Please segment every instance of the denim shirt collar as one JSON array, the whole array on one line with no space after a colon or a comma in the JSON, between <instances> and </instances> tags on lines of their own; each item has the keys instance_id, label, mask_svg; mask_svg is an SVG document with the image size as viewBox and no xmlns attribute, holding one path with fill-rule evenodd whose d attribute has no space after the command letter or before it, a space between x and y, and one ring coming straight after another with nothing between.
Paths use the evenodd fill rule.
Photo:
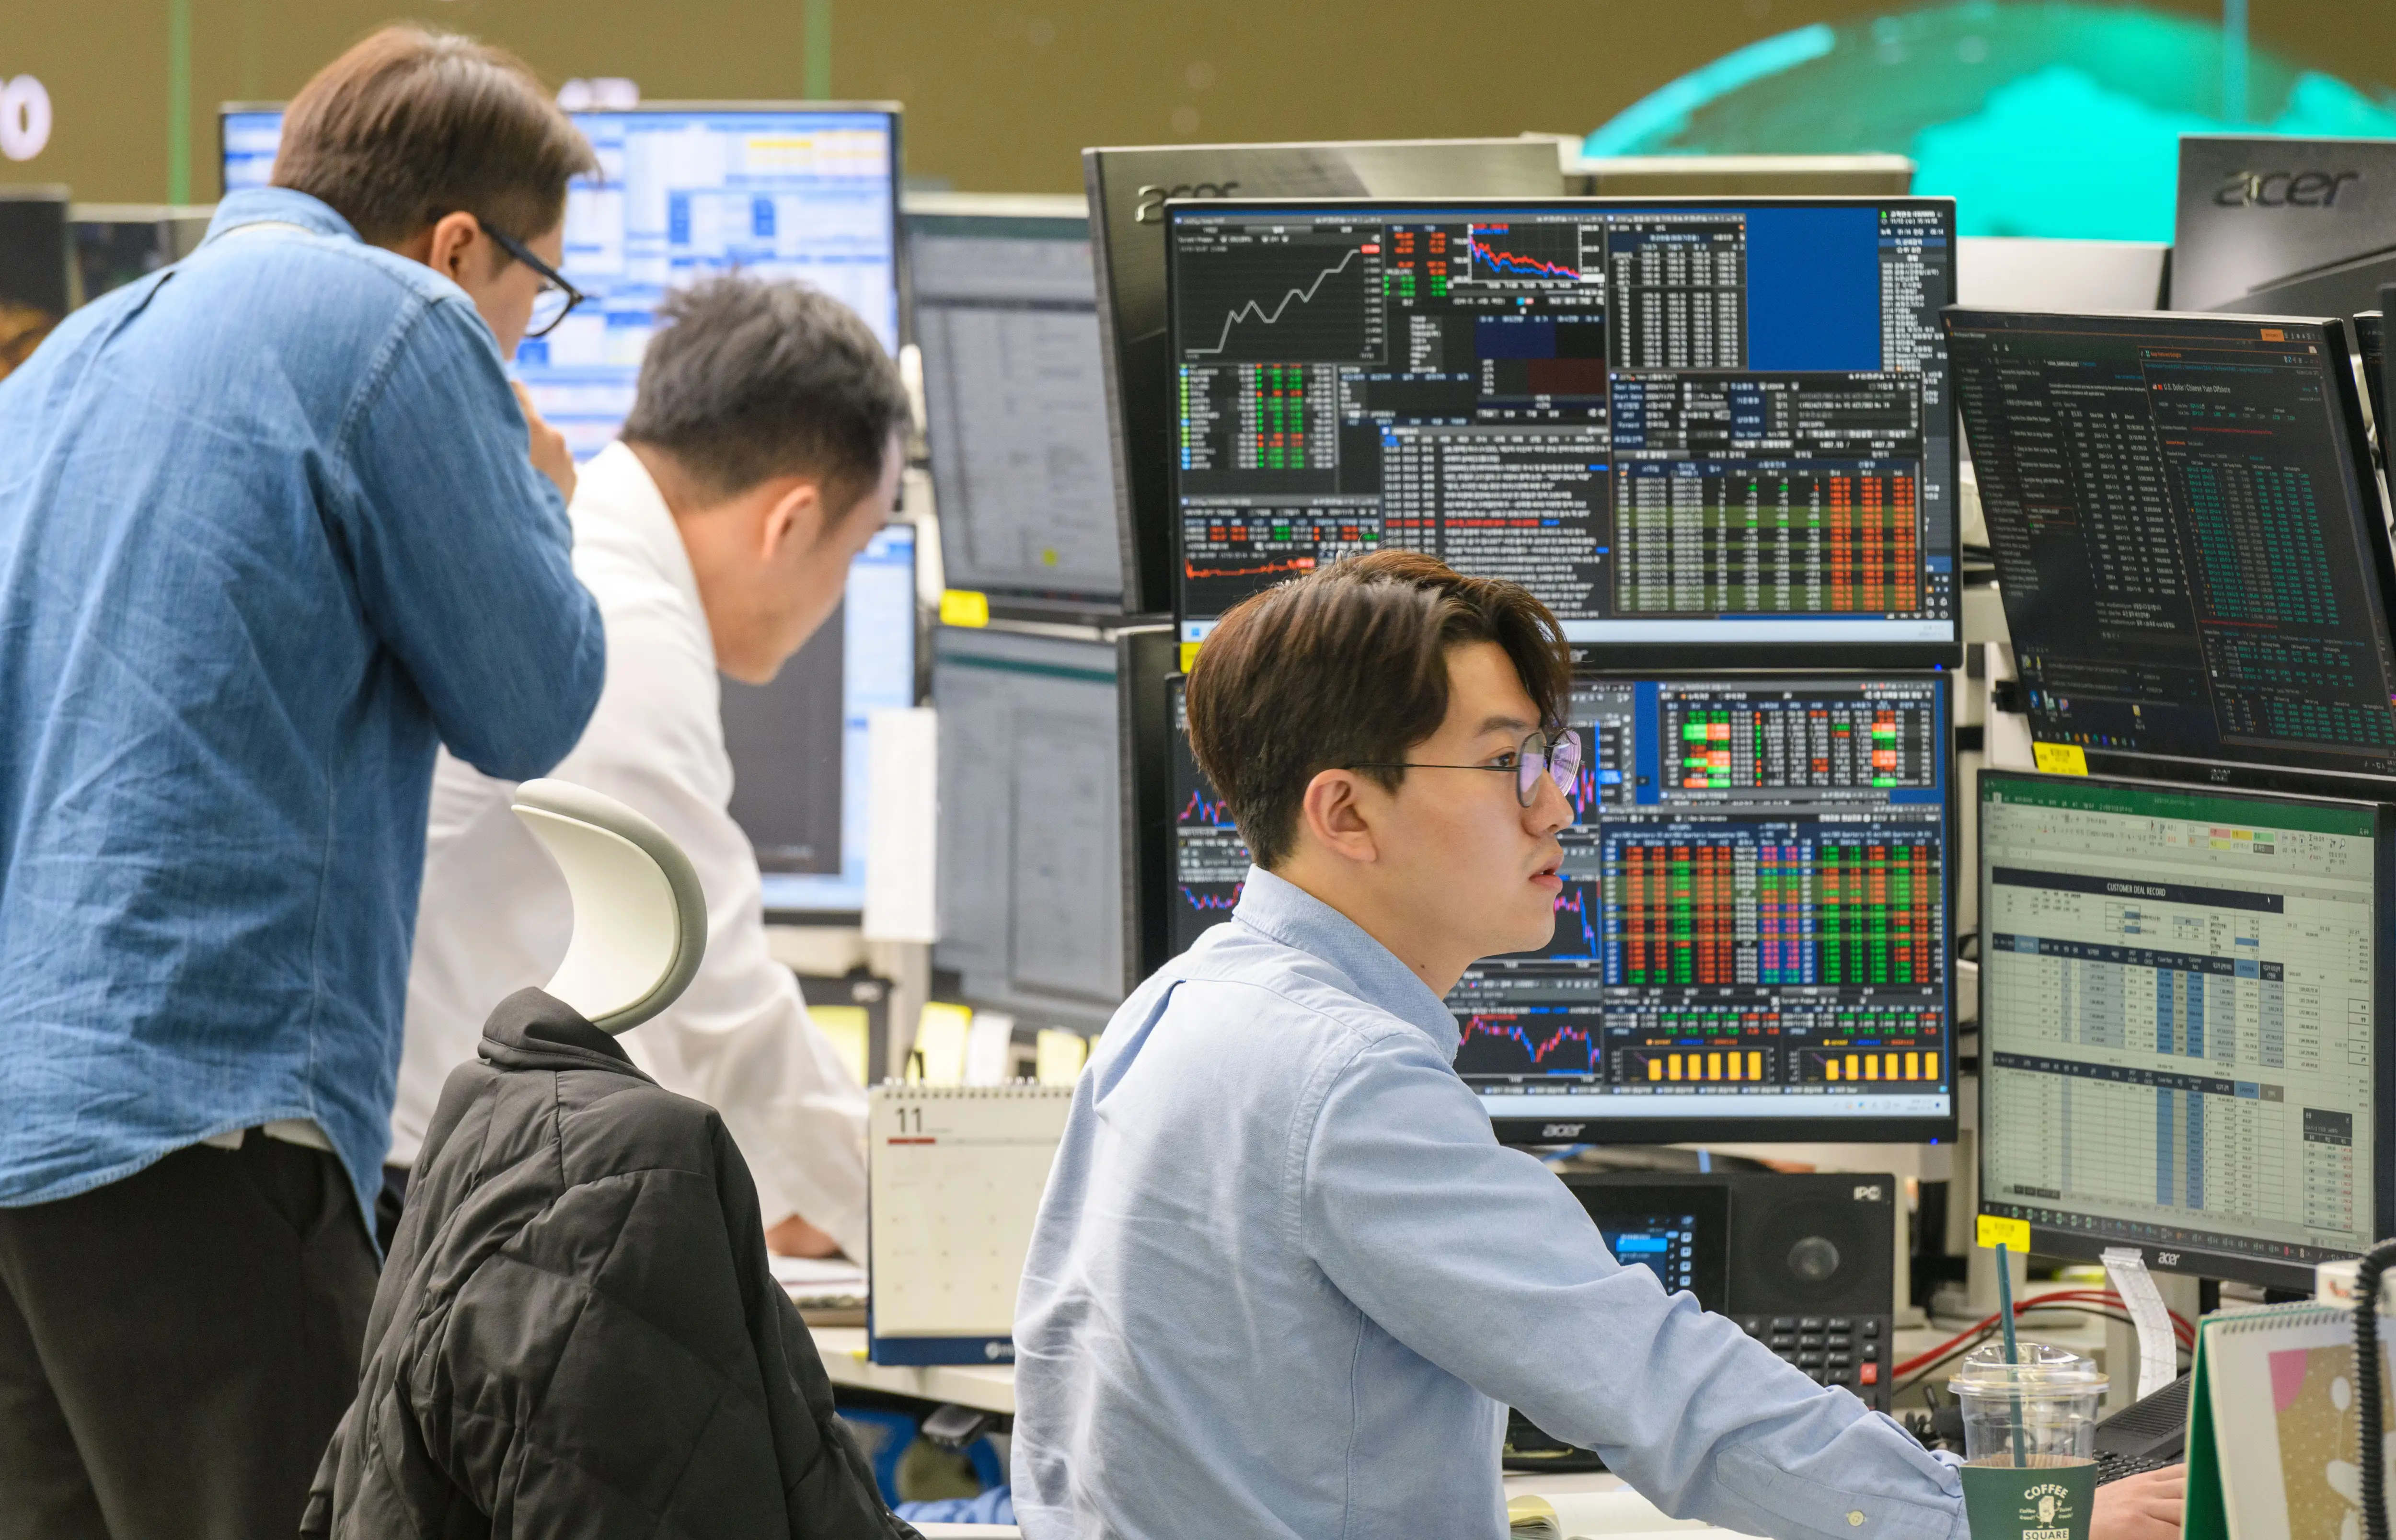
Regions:
<instances>
[{"instance_id":1,"label":"denim shirt collar","mask_svg":"<svg viewBox=\"0 0 2396 1540\"><path fill-rule=\"evenodd\" d=\"M1381 943L1345 915L1292 883L1252 865L1232 918L1266 936L1324 962L1345 975L1359 998L1421 1029L1452 1063L1461 1041L1458 1024L1441 998Z\"/></svg>"},{"instance_id":2,"label":"denim shirt collar","mask_svg":"<svg viewBox=\"0 0 2396 1540\"><path fill-rule=\"evenodd\" d=\"M204 239L209 242L231 231L247 225L270 222L298 225L316 234L362 240L351 223L322 201L307 193L286 188L250 188L229 193L220 201Z\"/></svg>"}]
</instances>

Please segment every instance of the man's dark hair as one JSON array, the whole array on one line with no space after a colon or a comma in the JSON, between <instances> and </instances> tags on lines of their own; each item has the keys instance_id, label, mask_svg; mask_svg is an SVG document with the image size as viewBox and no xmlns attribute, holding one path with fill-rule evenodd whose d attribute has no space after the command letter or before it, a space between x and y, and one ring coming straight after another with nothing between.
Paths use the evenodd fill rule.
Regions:
<instances>
[{"instance_id":1,"label":"man's dark hair","mask_svg":"<svg viewBox=\"0 0 2396 1540\"><path fill-rule=\"evenodd\" d=\"M463 36L410 25L393 25L373 33L317 73L287 107L273 170L273 184L312 194L336 210L370 244L394 246L451 213L465 211L518 241L535 238L560 225L570 178L597 172L597 160L586 139L527 67L512 54Z\"/></svg>"},{"instance_id":2,"label":"man's dark hair","mask_svg":"<svg viewBox=\"0 0 2396 1540\"><path fill-rule=\"evenodd\" d=\"M805 284L734 273L669 294L658 312L661 328L649 343L641 366L635 403L620 432L625 441L664 451L699 496L721 500L775 476L794 475L816 478L831 512L845 513L880 480L893 438L909 420L909 398L896 364L863 320L839 300Z\"/></svg>"},{"instance_id":3,"label":"man's dark hair","mask_svg":"<svg viewBox=\"0 0 2396 1540\"><path fill-rule=\"evenodd\" d=\"M1511 581L1461 576L1428 554L1387 551L1344 560L1244 600L1226 614L1207 637L1185 685L1190 741L1198 764L1228 804L1257 864L1271 870L1291 854L1307 786L1323 769L1398 763L1442 725L1449 705L1448 652L1460 645L1491 641L1505 649L1545 725L1560 726L1570 686L1569 651L1561 628L1544 604ZM1404 769L1362 770L1391 790L1402 783Z\"/></svg>"}]
</instances>

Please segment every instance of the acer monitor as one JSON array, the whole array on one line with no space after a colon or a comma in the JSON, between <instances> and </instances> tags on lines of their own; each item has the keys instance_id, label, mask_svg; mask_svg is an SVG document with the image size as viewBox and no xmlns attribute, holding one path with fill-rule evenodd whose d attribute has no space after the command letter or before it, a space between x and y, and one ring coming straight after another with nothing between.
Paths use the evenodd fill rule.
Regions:
<instances>
[{"instance_id":1,"label":"acer monitor","mask_svg":"<svg viewBox=\"0 0 2396 1540\"><path fill-rule=\"evenodd\" d=\"M1959 400L2033 740L2044 763L2125 775L2295 790L2334 790L2360 777L2386 796L2396 778L2396 657L2388 616L2396 583L2343 320L2178 314L2068 315L1952 310L1946 316Z\"/></svg>"},{"instance_id":2,"label":"acer monitor","mask_svg":"<svg viewBox=\"0 0 2396 1540\"><path fill-rule=\"evenodd\" d=\"M2377 305L2379 285L2396 278L2396 140L2233 135L2181 136L2169 301L2171 309L2254 314L2346 315Z\"/></svg>"},{"instance_id":3,"label":"acer monitor","mask_svg":"<svg viewBox=\"0 0 2396 1540\"><path fill-rule=\"evenodd\" d=\"M1987 770L1980 775L1980 1212L2028 1222L2036 1253L2095 1261L2110 1246L2137 1247L2150 1268L2309 1290L2316 1262L2360 1254L2390 1229L2391 1127L2385 1117L2392 1070L2381 1027L2392 1010L2387 957L2391 808L2382 804Z\"/></svg>"},{"instance_id":4,"label":"acer monitor","mask_svg":"<svg viewBox=\"0 0 2396 1540\"><path fill-rule=\"evenodd\" d=\"M1771 665L1792 645L1844 667L1936 667L1957 659L1956 454L1939 311L1951 298L1954 249L1951 199L1201 201L1168 206L1174 442L1166 460L1178 538L1175 610L1184 644L1200 644L1227 607L1285 576L1378 548L1428 551L1463 573L1518 580L1545 601L1572 642L1605 644L1611 667Z\"/></svg>"},{"instance_id":5,"label":"acer monitor","mask_svg":"<svg viewBox=\"0 0 2396 1540\"><path fill-rule=\"evenodd\" d=\"M1586 759L1574 823L1562 832L1564 885L1550 942L1529 952L1484 959L1467 970L1446 1001L1460 1031L1456 1066L1508 1143L1658 1143L1701 1140L1922 1142L1952 1135L1957 1090L1952 1022L1949 678L1944 672L1617 674L1577 671L1567 717L1583 735ZM1171 807L1175 857L1165 885L1174 951L1184 949L1236 906L1250 860L1234 821L1190 753L1178 681Z\"/></svg>"},{"instance_id":6,"label":"acer monitor","mask_svg":"<svg viewBox=\"0 0 2396 1540\"><path fill-rule=\"evenodd\" d=\"M1055 627L1020 631L1001 626L938 629L933 639L932 700L940 716L936 892L940 918L933 964L958 973L962 995L975 1004L1014 1014L1019 1022L1096 1033L1156 960L1154 944L1143 935L1141 875L1154 851L1131 816L1131 787L1159 773L1171 633L1162 626L1063 635Z\"/></svg>"},{"instance_id":7,"label":"acer monitor","mask_svg":"<svg viewBox=\"0 0 2396 1540\"><path fill-rule=\"evenodd\" d=\"M1125 574L1127 610L1159 614L1172 609L1171 547L1174 516L1165 467L1173 434L1172 368L1166 339L1165 204L1173 198L1474 195L1553 196L1564 190L1559 153L1552 139L1496 139L1093 148L1082 153L1098 256L1101 331L1109 365L1106 379L1115 488L1125 527L1137 532L1138 562Z\"/></svg>"},{"instance_id":8,"label":"acer monitor","mask_svg":"<svg viewBox=\"0 0 2396 1540\"><path fill-rule=\"evenodd\" d=\"M613 440L632 402L641 355L667 291L732 270L804 280L849 304L895 354L899 341L897 187L899 179L899 112L891 104L659 102L570 114L598 154L601 175L569 185L563 273L591 298L551 334L520 346L512 369L579 459L587 459ZM270 174L280 131L280 108L270 104L232 104L220 116L227 187L262 185Z\"/></svg>"},{"instance_id":9,"label":"acer monitor","mask_svg":"<svg viewBox=\"0 0 2396 1540\"><path fill-rule=\"evenodd\" d=\"M922 358L927 442L947 588L984 592L994 614L1028 618L1101 619L1122 615L1134 530L1121 521L1113 484L1093 251L1085 202L1080 197L910 194L904 205L912 326Z\"/></svg>"}]
</instances>

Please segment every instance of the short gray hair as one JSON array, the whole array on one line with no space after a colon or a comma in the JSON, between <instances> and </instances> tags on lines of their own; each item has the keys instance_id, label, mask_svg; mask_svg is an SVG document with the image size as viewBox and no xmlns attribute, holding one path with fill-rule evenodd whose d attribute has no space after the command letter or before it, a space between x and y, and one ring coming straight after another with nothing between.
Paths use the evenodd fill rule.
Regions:
<instances>
[{"instance_id":1,"label":"short gray hair","mask_svg":"<svg viewBox=\"0 0 2396 1540\"><path fill-rule=\"evenodd\" d=\"M780 475L812 476L822 483L834 513L845 511L881 477L893 437L909 420L909 401L897 365L865 322L840 301L803 283L734 273L671 293L658 310L661 328L649 343L640 371L635 404L621 431L624 440L664 451L703 493L728 498Z\"/></svg>"}]
</instances>

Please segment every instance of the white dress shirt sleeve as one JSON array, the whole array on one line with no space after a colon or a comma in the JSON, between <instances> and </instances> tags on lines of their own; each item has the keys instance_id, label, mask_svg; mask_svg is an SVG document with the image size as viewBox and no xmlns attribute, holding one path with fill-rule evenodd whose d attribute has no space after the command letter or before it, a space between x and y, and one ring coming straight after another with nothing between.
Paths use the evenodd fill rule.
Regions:
<instances>
[{"instance_id":1,"label":"white dress shirt sleeve","mask_svg":"<svg viewBox=\"0 0 2396 1540\"><path fill-rule=\"evenodd\" d=\"M792 971L770 956L765 933L760 877L753 848L728 811L733 777L721 724L719 685L712 656L699 655L689 616L654 591L625 604L611 603L604 575L592 575L607 621L608 672L600 703L580 743L552 774L618 798L656 822L690 856L708 905L708 948L698 975L672 1009L625 1036L631 1054L666 1088L706 1101L720 1112L752 1169L768 1227L793 1214L832 1236L852 1257L865 1252L865 1096L825 1037L809 1022Z\"/></svg>"}]
</instances>

